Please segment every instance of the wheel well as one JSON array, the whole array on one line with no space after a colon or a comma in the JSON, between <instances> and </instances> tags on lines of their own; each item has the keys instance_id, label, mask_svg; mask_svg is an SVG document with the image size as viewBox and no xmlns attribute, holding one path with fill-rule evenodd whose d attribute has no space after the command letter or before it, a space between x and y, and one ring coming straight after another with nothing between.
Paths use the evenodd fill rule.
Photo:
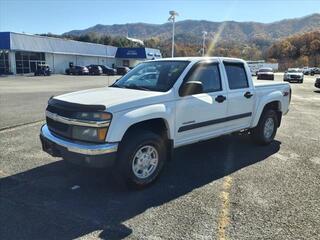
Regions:
<instances>
[{"instance_id":1,"label":"wheel well","mask_svg":"<svg viewBox=\"0 0 320 240\"><path fill-rule=\"evenodd\" d=\"M280 126L282 117L281 106L281 105L280 101L275 101L271 102L265 105L264 110L263 108L263 112L267 110L274 110L276 112L278 120L278 127Z\"/></svg>"},{"instance_id":2,"label":"wheel well","mask_svg":"<svg viewBox=\"0 0 320 240\"><path fill-rule=\"evenodd\" d=\"M128 128L123 137L124 139L130 132L135 131L140 129L152 131L156 134L157 134L163 138L167 145L167 159L169 160L173 159L174 143L172 139L170 139L169 130L168 128L165 120L161 118L155 118L157 119L153 119L147 120L137 123L134 124Z\"/></svg>"},{"instance_id":3,"label":"wheel well","mask_svg":"<svg viewBox=\"0 0 320 240\"><path fill-rule=\"evenodd\" d=\"M164 139L169 139L169 135L167 125L164 119L160 118L157 118L153 119L147 120L140 122L136 123L129 127L126 132L125 131L124 137L131 131L139 129L148 130L157 134L160 136L166 138Z\"/></svg>"}]
</instances>

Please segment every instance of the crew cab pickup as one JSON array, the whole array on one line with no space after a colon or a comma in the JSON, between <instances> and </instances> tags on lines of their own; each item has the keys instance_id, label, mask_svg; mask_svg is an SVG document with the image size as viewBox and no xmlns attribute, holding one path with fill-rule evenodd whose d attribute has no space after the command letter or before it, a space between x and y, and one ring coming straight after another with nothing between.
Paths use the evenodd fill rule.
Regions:
<instances>
[{"instance_id":1,"label":"crew cab pickup","mask_svg":"<svg viewBox=\"0 0 320 240\"><path fill-rule=\"evenodd\" d=\"M53 97L48 102L46 113L46 124L42 126L40 134L43 150L54 156L63 158L74 163L94 167L113 166L117 176L131 186L141 188L153 182L159 175L166 161L172 157L172 153L175 148L239 131L245 130L252 135L254 141L260 144L268 144L272 142L280 125L282 116L288 112L291 96L291 89L288 83L266 82L260 81L256 84L252 80L250 70L246 62L240 59L213 57L208 58L173 58L149 61L141 63L109 87L105 87L75 92Z\"/></svg>"}]
</instances>

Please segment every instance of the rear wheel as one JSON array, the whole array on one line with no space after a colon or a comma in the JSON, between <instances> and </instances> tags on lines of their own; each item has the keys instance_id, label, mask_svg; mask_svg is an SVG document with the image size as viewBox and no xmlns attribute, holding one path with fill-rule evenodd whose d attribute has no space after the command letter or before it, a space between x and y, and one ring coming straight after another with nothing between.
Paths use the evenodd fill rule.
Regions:
<instances>
[{"instance_id":1,"label":"rear wheel","mask_svg":"<svg viewBox=\"0 0 320 240\"><path fill-rule=\"evenodd\" d=\"M264 111L261 116L258 124L257 127L252 130L252 136L255 142L262 145L266 145L271 143L273 141L277 131L278 125L278 120L276 112L273 110L269 109Z\"/></svg>"},{"instance_id":2,"label":"rear wheel","mask_svg":"<svg viewBox=\"0 0 320 240\"><path fill-rule=\"evenodd\" d=\"M158 135L150 131L142 130L138 131L136 130L128 134L123 141L119 149L119 153L116 166L116 178L123 182L130 187L141 189L149 185L155 181L159 175L164 165L166 156L166 150L165 141Z\"/></svg>"}]
</instances>

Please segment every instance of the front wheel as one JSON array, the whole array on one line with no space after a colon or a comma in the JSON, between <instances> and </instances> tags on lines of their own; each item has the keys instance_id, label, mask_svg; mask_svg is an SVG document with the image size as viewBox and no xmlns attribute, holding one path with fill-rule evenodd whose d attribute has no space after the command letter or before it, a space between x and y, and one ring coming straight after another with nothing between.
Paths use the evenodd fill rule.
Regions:
<instances>
[{"instance_id":1,"label":"front wheel","mask_svg":"<svg viewBox=\"0 0 320 240\"><path fill-rule=\"evenodd\" d=\"M258 123L257 127L252 130L252 136L255 142L262 145L266 145L271 143L273 141L277 131L278 125L278 120L276 112L273 110L265 110L262 114Z\"/></svg>"},{"instance_id":2,"label":"front wheel","mask_svg":"<svg viewBox=\"0 0 320 240\"><path fill-rule=\"evenodd\" d=\"M166 150L165 141L158 135L150 131L142 130L138 131L133 131L126 136L121 144L119 148L119 153L116 165L116 178L123 182L130 187L134 188L139 189L143 188L149 185L155 181L159 175L164 165L166 158Z\"/></svg>"}]
</instances>

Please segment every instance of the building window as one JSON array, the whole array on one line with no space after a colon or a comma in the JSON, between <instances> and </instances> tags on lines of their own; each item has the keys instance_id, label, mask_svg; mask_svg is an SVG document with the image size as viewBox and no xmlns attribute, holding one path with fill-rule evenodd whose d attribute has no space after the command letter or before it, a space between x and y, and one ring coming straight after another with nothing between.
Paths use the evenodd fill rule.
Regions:
<instances>
[{"instance_id":1,"label":"building window","mask_svg":"<svg viewBox=\"0 0 320 240\"><path fill-rule=\"evenodd\" d=\"M35 72L39 64L45 64L45 53L31 52L24 52L20 51L15 53L16 61L16 70L18 74L28 73L33 72Z\"/></svg>"},{"instance_id":2,"label":"building window","mask_svg":"<svg viewBox=\"0 0 320 240\"><path fill-rule=\"evenodd\" d=\"M123 66L129 67L129 60L123 60Z\"/></svg>"},{"instance_id":3,"label":"building window","mask_svg":"<svg viewBox=\"0 0 320 240\"><path fill-rule=\"evenodd\" d=\"M9 60L8 54L9 56L9 51L7 50L0 50L0 74L8 74L9 72L9 62L8 58Z\"/></svg>"}]
</instances>

